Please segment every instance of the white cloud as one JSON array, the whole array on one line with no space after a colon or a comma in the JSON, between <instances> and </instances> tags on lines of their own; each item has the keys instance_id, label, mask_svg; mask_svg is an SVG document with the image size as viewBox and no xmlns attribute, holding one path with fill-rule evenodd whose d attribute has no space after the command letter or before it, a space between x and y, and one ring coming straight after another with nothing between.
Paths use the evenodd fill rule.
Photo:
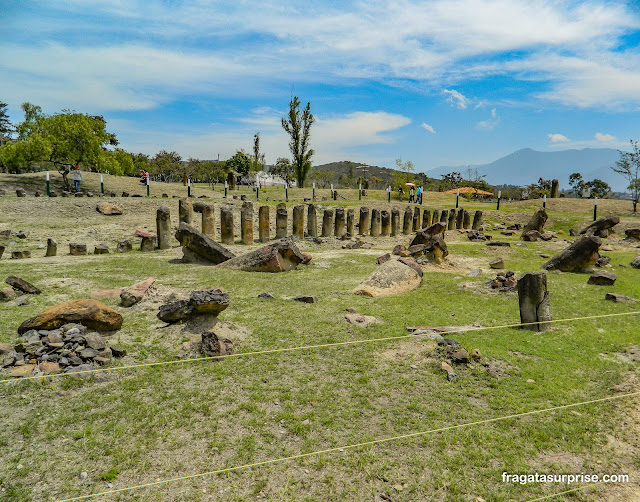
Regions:
<instances>
[{"instance_id":1,"label":"white cloud","mask_svg":"<svg viewBox=\"0 0 640 502\"><path fill-rule=\"evenodd\" d=\"M552 143L567 142L571 141L567 137L561 134L555 133L557 134L549 134L547 135Z\"/></svg>"},{"instance_id":2,"label":"white cloud","mask_svg":"<svg viewBox=\"0 0 640 502\"><path fill-rule=\"evenodd\" d=\"M490 118L484 121L481 121L476 124L476 128L480 130L489 131L493 130L500 123L500 119L495 108L492 108L490 114Z\"/></svg>"},{"instance_id":3,"label":"white cloud","mask_svg":"<svg viewBox=\"0 0 640 502\"><path fill-rule=\"evenodd\" d=\"M606 143L612 142L616 141L616 139L613 135L609 134L602 134L598 132L594 135L595 140L599 142Z\"/></svg>"},{"instance_id":4,"label":"white cloud","mask_svg":"<svg viewBox=\"0 0 640 502\"><path fill-rule=\"evenodd\" d=\"M436 133L433 127L430 125L423 122L421 125L421 127L433 134L437 134Z\"/></svg>"},{"instance_id":5,"label":"white cloud","mask_svg":"<svg viewBox=\"0 0 640 502\"><path fill-rule=\"evenodd\" d=\"M453 106L455 106L460 109L466 109L469 100L463 95L459 92L455 90L443 89L442 94L448 95L447 101Z\"/></svg>"}]
</instances>

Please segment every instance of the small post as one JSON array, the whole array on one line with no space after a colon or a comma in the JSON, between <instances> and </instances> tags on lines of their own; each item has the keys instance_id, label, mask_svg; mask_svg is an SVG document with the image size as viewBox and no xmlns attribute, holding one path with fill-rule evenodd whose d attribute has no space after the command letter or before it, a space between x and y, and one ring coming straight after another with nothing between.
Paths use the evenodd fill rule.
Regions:
<instances>
[{"instance_id":1,"label":"small post","mask_svg":"<svg viewBox=\"0 0 640 502\"><path fill-rule=\"evenodd\" d=\"M391 200L391 186L388 186L387 190L388 196L388 201L390 204Z\"/></svg>"},{"instance_id":2,"label":"small post","mask_svg":"<svg viewBox=\"0 0 640 502\"><path fill-rule=\"evenodd\" d=\"M256 185L256 200L259 200L259 187L260 186Z\"/></svg>"},{"instance_id":3,"label":"small post","mask_svg":"<svg viewBox=\"0 0 640 502\"><path fill-rule=\"evenodd\" d=\"M361 200L362 190L362 186L363 185L359 184L359 191L358 196L359 194L359 200Z\"/></svg>"},{"instance_id":4,"label":"small post","mask_svg":"<svg viewBox=\"0 0 640 502\"><path fill-rule=\"evenodd\" d=\"M330 185L331 199L334 199L334 191L333 184Z\"/></svg>"},{"instance_id":5,"label":"small post","mask_svg":"<svg viewBox=\"0 0 640 502\"><path fill-rule=\"evenodd\" d=\"M146 178L146 183L147 197L150 197L150 178Z\"/></svg>"},{"instance_id":6,"label":"small post","mask_svg":"<svg viewBox=\"0 0 640 502\"><path fill-rule=\"evenodd\" d=\"M500 206L501 195L501 191L499 191L498 194L497 202L497 206L496 210L499 210Z\"/></svg>"},{"instance_id":7,"label":"small post","mask_svg":"<svg viewBox=\"0 0 640 502\"><path fill-rule=\"evenodd\" d=\"M459 206L459 189L457 189L456 192L456 210Z\"/></svg>"},{"instance_id":8,"label":"small post","mask_svg":"<svg viewBox=\"0 0 640 502\"><path fill-rule=\"evenodd\" d=\"M547 198L546 193L543 197L543 209L546 209L546 200Z\"/></svg>"},{"instance_id":9,"label":"small post","mask_svg":"<svg viewBox=\"0 0 640 502\"><path fill-rule=\"evenodd\" d=\"M188 178L188 197L191 197L191 178Z\"/></svg>"},{"instance_id":10,"label":"small post","mask_svg":"<svg viewBox=\"0 0 640 502\"><path fill-rule=\"evenodd\" d=\"M104 183L103 176L101 173L100 177L101 191L101 192L104 196Z\"/></svg>"},{"instance_id":11,"label":"small post","mask_svg":"<svg viewBox=\"0 0 640 502\"><path fill-rule=\"evenodd\" d=\"M593 219L595 222L597 218L597 209L598 199L599 198L595 197L594 202Z\"/></svg>"},{"instance_id":12,"label":"small post","mask_svg":"<svg viewBox=\"0 0 640 502\"><path fill-rule=\"evenodd\" d=\"M51 195L50 186L50 175L48 170L46 173L46 186L47 196L49 196Z\"/></svg>"},{"instance_id":13,"label":"small post","mask_svg":"<svg viewBox=\"0 0 640 502\"><path fill-rule=\"evenodd\" d=\"M227 198L228 187L228 183L225 179L224 184L224 198Z\"/></svg>"},{"instance_id":14,"label":"small post","mask_svg":"<svg viewBox=\"0 0 640 502\"><path fill-rule=\"evenodd\" d=\"M285 199L287 203L288 201L288 184L289 183L285 182Z\"/></svg>"},{"instance_id":15,"label":"small post","mask_svg":"<svg viewBox=\"0 0 640 502\"><path fill-rule=\"evenodd\" d=\"M316 188L315 183L316 182L312 183L312 200L316 201L315 200L315 190Z\"/></svg>"}]
</instances>

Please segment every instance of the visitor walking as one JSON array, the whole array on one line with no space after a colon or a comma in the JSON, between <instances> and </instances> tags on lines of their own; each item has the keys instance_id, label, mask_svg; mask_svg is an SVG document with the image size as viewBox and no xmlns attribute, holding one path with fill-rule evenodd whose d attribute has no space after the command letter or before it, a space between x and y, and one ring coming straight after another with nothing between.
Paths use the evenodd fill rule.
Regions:
<instances>
[{"instance_id":1,"label":"visitor walking","mask_svg":"<svg viewBox=\"0 0 640 502\"><path fill-rule=\"evenodd\" d=\"M417 190L417 202L418 204L422 204L422 187L418 187Z\"/></svg>"},{"instance_id":2,"label":"visitor walking","mask_svg":"<svg viewBox=\"0 0 640 502\"><path fill-rule=\"evenodd\" d=\"M415 191L414 187L410 187L409 192L409 203L413 203L414 201L415 195Z\"/></svg>"},{"instance_id":3,"label":"visitor walking","mask_svg":"<svg viewBox=\"0 0 640 502\"><path fill-rule=\"evenodd\" d=\"M73 179L75 187L75 192L79 192L81 183L82 181L82 176L79 165L76 165L74 170L73 173Z\"/></svg>"}]
</instances>

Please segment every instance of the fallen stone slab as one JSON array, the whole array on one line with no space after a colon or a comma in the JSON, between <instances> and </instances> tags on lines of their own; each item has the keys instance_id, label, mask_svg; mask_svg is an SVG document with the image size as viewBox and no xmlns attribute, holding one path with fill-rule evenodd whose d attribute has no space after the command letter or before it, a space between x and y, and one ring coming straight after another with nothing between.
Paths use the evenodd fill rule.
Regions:
<instances>
[{"instance_id":1,"label":"fallen stone slab","mask_svg":"<svg viewBox=\"0 0 640 502\"><path fill-rule=\"evenodd\" d=\"M120 292L119 296L121 300L121 304L125 307L130 307L137 303L141 301L145 294L155 281L155 278L149 278L145 280L137 283L130 287L124 289Z\"/></svg>"},{"instance_id":2,"label":"fallen stone slab","mask_svg":"<svg viewBox=\"0 0 640 502\"><path fill-rule=\"evenodd\" d=\"M124 211L120 207L114 204L107 202L99 202L96 207L96 211L104 215L122 215Z\"/></svg>"},{"instance_id":3,"label":"fallen stone slab","mask_svg":"<svg viewBox=\"0 0 640 502\"><path fill-rule=\"evenodd\" d=\"M578 233L581 235L595 235L601 237L607 237L608 231L620 222L620 218L617 216L610 216L608 217L600 218L583 229Z\"/></svg>"},{"instance_id":4,"label":"fallen stone slab","mask_svg":"<svg viewBox=\"0 0 640 502\"><path fill-rule=\"evenodd\" d=\"M134 232L134 236L137 237L151 237L152 235L151 233L143 230L138 229Z\"/></svg>"},{"instance_id":5,"label":"fallen stone slab","mask_svg":"<svg viewBox=\"0 0 640 502\"><path fill-rule=\"evenodd\" d=\"M40 294L41 290L35 286L28 282L20 278L14 276L10 276L4 281L13 288L28 294Z\"/></svg>"},{"instance_id":6,"label":"fallen stone slab","mask_svg":"<svg viewBox=\"0 0 640 502\"><path fill-rule=\"evenodd\" d=\"M545 263L542 268L548 270L559 270L567 272L578 272L587 270L594 265L600 258L599 249L602 242L600 238L594 235L587 235L581 237L575 241L568 247Z\"/></svg>"},{"instance_id":7,"label":"fallen stone slab","mask_svg":"<svg viewBox=\"0 0 640 502\"><path fill-rule=\"evenodd\" d=\"M421 244L426 244L430 241L433 236L439 235L443 235L447 229L447 225L442 222L437 222L424 229L419 230L410 242L409 246Z\"/></svg>"},{"instance_id":8,"label":"fallen stone slab","mask_svg":"<svg viewBox=\"0 0 640 502\"><path fill-rule=\"evenodd\" d=\"M219 244L198 230L183 222L181 222L175 236L181 245L189 249L201 257L214 264L219 264L235 258L235 254Z\"/></svg>"},{"instance_id":9,"label":"fallen stone slab","mask_svg":"<svg viewBox=\"0 0 640 502\"><path fill-rule=\"evenodd\" d=\"M352 291L355 294L376 297L380 297L396 295L406 293L418 288L422 282L422 278L415 269L397 260L393 260L382 264L366 279Z\"/></svg>"},{"instance_id":10,"label":"fallen stone slab","mask_svg":"<svg viewBox=\"0 0 640 502\"><path fill-rule=\"evenodd\" d=\"M627 238L633 239L640 240L640 228L630 228L625 230L625 234Z\"/></svg>"},{"instance_id":11,"label":"fallen stone slab","mask_svg":"<svg viewBox=\"0 0 640 502\"><path fill-rule=\"evenodd\" d=\"M31 258L31 252L27 250L21 250L19 251L12 251L11 259L26 259Z\"/></svg>"},{"instance_id":12,"label":"fallen stone slab","mask_svg":"<svg viewBox=\"0 0 640 502\"><path fill-rule=\"evenodd\" d=\"M207 314L216 316L228 307L229 303L229 298L227 293L218 288L212 288L210 289L193 291L188 300L181 300L160 306L157 317L164 322L171 323L190 318L195 315Z\"/></svg>"},{"instance_id":13,"label":"fallen stone slab","mask_svg":"<svg viewBox=\"0 0 640 502\"><path fill-rule=\"evenodd\" d=\"M509 247L510 247L510 243L509 242L499 241L491 241L486 243L487 246Z\"/></svg>"},{"instance_id":14,"label":"fallen stone slab","mask_svg":"<svg viewBox=\"0 0 640 502\"><path fill-rule=\"evenodd\" d=\"M48 308L38 315L23 322L18 329L18 333L22 334L32 329L39 330L49 330L56 329L68 323L77 323L98 331L111 331L120 329L122 325L123 319L120 314L99 301L95 300L82 299L63 302Z\"/></svg>"},{"instance_id":15,"label":"fallen stone slab","mask_svg":"<svg viewBox=\"0 0 640 502\"><path fill-rule=\"evenodd\" d=\"M612 301L615 303L630 303L637 302L638 300L627 296L615 293L606 293L605 298L605 300Z\"/></svg>"},{"instance_id":16,"label":"fallen stone slab","mask_svg":"<svg viewBox=\"0 0 640 502\"><path fill-rule=\"evenodd\" d=\"M599 271L592 274L589 278L587 283L594 285L613 285L617 278L616 274L609 272L603 271Z\"/></svg>"},{"instance_id":17,"label":"fallen stone slab","mask_svg":"<svg viewBox=\"0 0 640 502\"><path fill-rule=\"evenodd\" d=\"M310 304L317 303L317 297L310 295L299 295L294 297L293 296L292 300L304 303L308 303Z\"/></svg>"},{"instance_id":18,"label":"fallen stone slab","mask_svg":"<svg viewBox=\"0 0 640 502\"><path fill-rule=\"evenodd\" d=\"M298 265L304 262L305 258L294 243L288 239L284 239L268 246L263 246L246 254L233 258L218 265L218 268L256 272L265 272L274 273L290 271L296 269Z\"/></svg>"}]
</instances>

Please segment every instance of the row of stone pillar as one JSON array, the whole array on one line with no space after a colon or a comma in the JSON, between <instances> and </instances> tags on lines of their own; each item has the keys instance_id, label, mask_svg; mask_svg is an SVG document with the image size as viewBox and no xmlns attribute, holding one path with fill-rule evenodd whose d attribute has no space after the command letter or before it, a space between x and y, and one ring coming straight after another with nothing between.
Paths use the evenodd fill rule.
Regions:
<instances>
[{"instance_id":1,"label":"row of stone pillar","mask_svg":"<svg viewBox=\"0 0 640 502\"><path fill-rule=\"evenodd\" d=\"M432 210L408 206L404 211L401 227L400 210L394 207L390 210L364 207L360 207L358 217L358 234L373 236L396 236L401 233L410 234L439 221L445 223L448 229L479 229L482 221L482 211L476 211L472 222L470 213L462 208L446 210ZM325 209L322 214L320 236L325 237L335 236L340 237L347 233L355 236L355 212L353 208L336 207ZM192 226L194 211L202 214L202 233L215 240L216 228L214 218L214 206L199 202L192 204L188 199L180 199L179 204L179 220ZM240 216L241 239L244 244L254 243L254 211L252 202L246 200L242 205ZM158 249L167 249L170 245L170 217L168 208L162 207L157 210ZM234 240L234 218L231 206L222 206L220 210L220 241L225 244L232 244ZM270 206L260 206L258 212L258 241L267 242L270 238ZM276 240L288 236L288 213L286 205L282 203L276 207L275 220ZM305 205L297 205L293 207L292 222L292 234L302 239L305 235ZM311 237L318 237L318 220L317 207L311 203L306 209L306 234Z\"/></svg>"}]
</instances>

